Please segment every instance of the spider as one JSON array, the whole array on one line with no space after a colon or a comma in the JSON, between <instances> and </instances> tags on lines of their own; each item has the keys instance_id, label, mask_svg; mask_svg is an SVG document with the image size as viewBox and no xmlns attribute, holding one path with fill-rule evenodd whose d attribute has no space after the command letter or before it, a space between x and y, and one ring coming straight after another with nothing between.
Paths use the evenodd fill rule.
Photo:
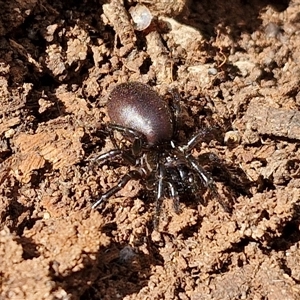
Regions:
<instances>
[{"instance_id":1,"label":"spider","mask_svg":"<svg viewBox=\"0 0 300 300\"><path fill-rule=\"evenodd\" d=\"M227 211L226 205L221 200L211 175L206 172L191 153L192 149L203 139L205 131L199 131L184 144L176 143L180 109L178 96L174 98L173 105L168 105L150 86L137 82L130 82L117 85L112 91L107 102L107 109L111 122L107 127L115 148L98 156L95 160L102 162L114 161L120 159L136 167L122 177L118 183L103 194L91 207L96 208L120 190L132 179L142 180L149 189L154 191L156 203L156 215L158 217L162 201L166 196L172 199L175 212L180 213L180 195L188 190L194 193L198 192L203 186L211 191L213 195ZM118 131L129 141L131 146L127 148L118 147L113 136L113 131Z\"/></svg>"}]
</instances>

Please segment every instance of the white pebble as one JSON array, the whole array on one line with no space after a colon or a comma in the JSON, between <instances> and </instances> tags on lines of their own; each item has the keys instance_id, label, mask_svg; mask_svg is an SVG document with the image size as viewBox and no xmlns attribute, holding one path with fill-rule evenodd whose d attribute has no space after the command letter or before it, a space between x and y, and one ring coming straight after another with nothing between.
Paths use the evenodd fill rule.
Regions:
<instances>
[{"instance_id":1,"label":"white pebble","mask_svg":"<svg viewBox=\"0 0 300 300\"><path fill-rule=\"evenodd\" d=\"M134 28L139 31L145 30L150 25L152 20L152 16L149 10L146 6L139 4L138 3L135 7L131 7L129 10L129 12L131 16L134 23Z\"/></svg>"}]
</instances>

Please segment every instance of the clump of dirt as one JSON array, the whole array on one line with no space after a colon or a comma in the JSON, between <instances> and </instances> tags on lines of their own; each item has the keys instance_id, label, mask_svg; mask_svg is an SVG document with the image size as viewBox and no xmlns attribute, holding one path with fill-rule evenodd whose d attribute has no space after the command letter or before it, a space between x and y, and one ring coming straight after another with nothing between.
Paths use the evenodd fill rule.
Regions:
<instances>
[{"instance_id":1,"label":"clump of dirt","mask_svg":"<svg viewBox=\"0 0 300 300\"><path fill-rule=\"evenodd\" d=\"M0 163L0 275L0 299L9 299L285 299L299 299L300 215L300 115L300 75L299 1L213 1L129 1L113 0L108 3L90 0L75 2L45 1L11 1L2 3L0 17ZM182 142L204 127L214 129L192 153L213 176L221 198L231 207L228 213L208 191L202 198L184 196L180 204L181 214L174 213L171 199L166 199L161 210L159 226L154 228L155 206L152 196L139 181L131 181L98 210L92 210L90 205L130 170L128 166L108 162L98 165L92 162L96 156L115 147L104 125L109 122L105 105L110 92L118 83L136 81L151 85L167 102L171 89L180 92L182 111L179 138ZM128 11L138 3L146 5L153 16L152 24L143 31L136 31Z\"/></svg>"}]
</instances>

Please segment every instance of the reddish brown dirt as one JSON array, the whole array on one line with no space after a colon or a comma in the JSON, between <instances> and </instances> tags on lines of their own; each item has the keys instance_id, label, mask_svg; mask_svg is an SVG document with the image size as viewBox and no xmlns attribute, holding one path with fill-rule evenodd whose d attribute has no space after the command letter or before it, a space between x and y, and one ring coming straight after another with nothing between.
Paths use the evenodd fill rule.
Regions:
<instances>
[{"instance_id":1,"label":"reddish brown dirt","mask_svg":"<svg viewBox=\"0 0 300 300\"><path fill-rule=\"evenodd\" d=\"M150 28L143 32L135 32L127 11L137 1L103 3L96 1L1 1L0 30L0 135L0 185L0 299L202 299L290 299L300 299L300 147L300 1L183 1L144 1L156 18ZM225 212L216 199L205 193L206 203L184 197L181 202L182 213L176 215L169 200L164 201L158 228L153 228L154 203L139 182L131 181L99 211L91 211L91 203L112 186L128 171L128 167L106 164L99 166L91 164L91 158L112 148L112 144L104 131L108 119L105 106L109 92L118 83L134 80L149 84L167 100L170 87L179 90L183 112L180 139L184 140L203 126L217 128L216 132L195 149L193 154L204 164L209 152L215 154L225 167L205 165L212 173L222 199L231 206L232 213Z\"/></svg>"}]
</instances>

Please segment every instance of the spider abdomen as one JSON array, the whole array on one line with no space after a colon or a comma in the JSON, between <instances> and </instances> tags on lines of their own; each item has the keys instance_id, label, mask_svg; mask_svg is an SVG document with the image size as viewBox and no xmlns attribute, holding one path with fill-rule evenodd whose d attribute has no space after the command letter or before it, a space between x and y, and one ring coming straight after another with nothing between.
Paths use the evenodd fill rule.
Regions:
<instances>
[{"instance_id":1,"label":"spider abdomen","mask_svg":"<svg viewBox=\"0 0 300 300\"><path fill-rule=\"evenodd\" d=\"M147 140L149 146L157 145L161 142L170 140L173 134L173 123L172 114L168 105L156 92L147 85L137 82L130 82L117 85L112 91L108 100L107 105L108 114L112 123L127 128L133 129L143 134Z\"/></svg>"}]
</instances>

